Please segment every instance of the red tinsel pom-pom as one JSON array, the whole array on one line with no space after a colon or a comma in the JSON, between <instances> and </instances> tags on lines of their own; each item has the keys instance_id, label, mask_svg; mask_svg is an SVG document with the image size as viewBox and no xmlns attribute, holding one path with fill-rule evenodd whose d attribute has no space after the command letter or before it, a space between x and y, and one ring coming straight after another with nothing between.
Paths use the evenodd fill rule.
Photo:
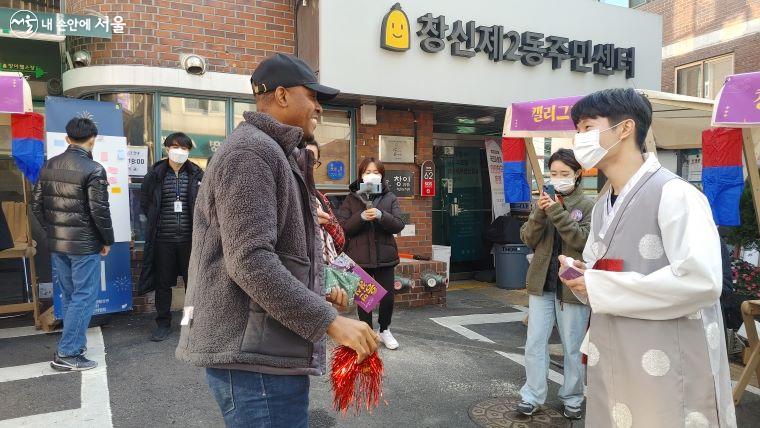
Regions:
<instances>
[{"instance_id":1,"label":"red tinsel pom-pom","mask_svg":"<svg viewBox=\"0 0 760 428\"><path fill-rule=\"evenodd\" d=\"M334 408L345 414L353 404L357 413L364 407L369 411L373 408L378 406L382 395L383 364L376 352L357 365L357 353L349 347L340 346L333 349L332 370L331 377L334 396Z\"/></svg>"}]
</instances>

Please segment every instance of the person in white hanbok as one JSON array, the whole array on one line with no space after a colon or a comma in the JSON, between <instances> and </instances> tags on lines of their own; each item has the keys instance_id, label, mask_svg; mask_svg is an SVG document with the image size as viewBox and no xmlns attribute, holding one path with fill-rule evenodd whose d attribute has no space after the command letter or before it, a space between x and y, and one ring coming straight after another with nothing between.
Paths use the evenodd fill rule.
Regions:
<instances>
[{"instance_id":1,"label":"person in white hanbok","mask_svg":"<svg viewBox=\"0 0 760 428\"><path fill-rule=\"evenodd\" d=\"M643 154L652 115L651 104L644 96L631 89L612 89L595 93L583 98L573 107L572 116L578 131L574 145L575 156L585 169L598 167L610 181L611 188L600 197L593 210L591 230L584 252L584 261L570 261L560 255L562 265L570 264L584 274L578 278L563 281L580 298L590 305L592 313L589 331L581 350L588 356L587 427L735 427L736 423L719 301L722 273L719 237L707 199L694 187L661 166L653 154Z\"/></svg>"}]
</instances>

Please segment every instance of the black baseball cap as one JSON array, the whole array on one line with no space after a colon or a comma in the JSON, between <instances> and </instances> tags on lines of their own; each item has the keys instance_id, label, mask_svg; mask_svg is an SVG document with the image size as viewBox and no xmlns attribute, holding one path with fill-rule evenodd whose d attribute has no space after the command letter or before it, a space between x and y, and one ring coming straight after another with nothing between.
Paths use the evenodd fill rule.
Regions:
<instances>
[{"instance_id":1,"label":"black baseball cap","mask_svg":"<svg viewBox=\"0 0 760 428\"><path fill-rule=\"evenodd\" d=\"M273 56L266 59L259 64L253 73L251 80L254 92L257 95L272 91L281 86L287 88L299 86L303 86L315 91L319 101L328 101L338 96L339 90L319 84L317 78L308 65L302 60L294 56L286 55L277 53Z\"/></svg>"}]
</instances>

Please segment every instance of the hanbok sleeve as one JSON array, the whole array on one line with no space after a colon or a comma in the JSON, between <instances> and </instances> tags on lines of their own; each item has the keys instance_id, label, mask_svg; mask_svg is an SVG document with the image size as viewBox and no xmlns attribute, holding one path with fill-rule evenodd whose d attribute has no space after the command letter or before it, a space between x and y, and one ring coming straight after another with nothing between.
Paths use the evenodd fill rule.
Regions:
<instances>
[{"instance_id":1,"label":"hanbok sleeve","mask_svg":"<svg viewBox=\"0 0 760 428\"><path fill-rule=\"evenodd\" d=\"M704 195L691 185L681 180L672 180L664 185L658 212L658 220L662 237L662 248L670 264L648 275L632 272L611 272L587 269L585 277L590 307L596 313L652 320L674 319L691 314L702 308L715 304L720 295L722 270L719 238L709 205Z\"/></svg>"}]
</instances>

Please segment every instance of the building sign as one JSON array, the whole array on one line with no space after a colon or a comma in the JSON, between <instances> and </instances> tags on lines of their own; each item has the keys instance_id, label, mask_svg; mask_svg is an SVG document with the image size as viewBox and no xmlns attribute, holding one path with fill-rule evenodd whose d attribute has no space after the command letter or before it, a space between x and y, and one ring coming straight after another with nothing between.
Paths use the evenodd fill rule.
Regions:
<instances>
[{"instance_id":1,"label":"building sign","mask_svg":"<svg viewBox=\"0 0 760 428\"><path fill-rule=\"evenodd\" d=\"M573 105L582 98L581 96L560 98L517 103L512 103L512 117L510 131L575 131L575 126L570 116L570 111Z\"/></svg>"},{"instance_id":2,"label":"building sign","mask_svg":"<svg viewBox=\"0 0 760 428\"><path fill-rule=\"evenodd\" d=\"M740 127L760 124L760 72L750 73L728 76L715 104L713 119L713 125L734 126Z\"/></svg>"},{"instance_id":3,"label":"building sign","mask_svg":"<svg viewBox=\"0 0 760 428\"><path fill-rule=\"evenodd\" d=\"M421 179L420 190L421 196L426 197L433 197L436 195L435 174L435 165L433 161L429 160L422 163L421 169Z\"/></svg>"},{"instance_id":4,"label":"building sign","mask_svg":"<svg viewBox=\"0 0 760 428\"><path fill-rule=\"evenodd\" d=\"M391 192L395 194L398 197L414 197L414 172L410 171L394 170L387 170L385 176L388 185Z\"/></svg>"},{"instance_id":5,"label":"building sign","mask_svg":"<svg viewBox=\"0 0 760 428\"><path fill-rule=\"evenodd\" d=\"M0 113L24 113L24 83L23 78L15 76L4 76L0 76Z\"/></svg>"},{"instance_id":6,"label":"building sign","mask_svg":"<svg viewBox=\"0 0 760 428\"><path fill-rule=\"evenodd\" d=\"M379 156L381 161L385 163L414 163L415 145L414 137L399 136L381 135L379 137Z\"/></svg>"},{"instance_id":7,"label":"building sign","mask_svg":"<svg viewBox=\"0 0 760 428\"><path fill-rule=\"evenodd\" d=\"M330 180L339 181L344 179L345 175L345 164L341 161L332 161L327 164L327 175Z\"/></svg>"},{"instance_id":8,"label":"building sign","mask_svg":"<svg viewBox=\"0 0 760 428\"><path fill-rule=\"evenodd\" d=\"M382 23L381 48L392 51L407 51L410 47L410 27L408 18L406 14L401 8L400 4L397 2L385 16Z\"/></svg>"},{"instance_id":9,"label":"building sign","mask_svg":"<svg viewBox=\"0 0 760 428\"><path fill-rule=\"evenodd\" d=\"M502 25L477 25L475 21L451 20L443 15L435 16L429 12L416 19L420 29L416 33L420 38L420 48L427 53L438 53L445 49L448 40L451 56L466 58L471 58L481 53L494 62L508 61L513 62L520 61L524 66L533 67L550 60L554 70L562 68L563 61L569 61L571 71L581 73L590 73L606 76L613 75L617 71L624 71L627 79L635 77L635 47L622 48L610 43L595 43L591 40L572 40L567 37L552 35L531 31L518 32ZM381 35L381 47L387 50L404 51L409 48L402 48L404 39L408 40L408 20L397 2L383 20ZM407 26L402 26L405 19Z\"/></svg>"},{"instance_id":10,"label":"building sign","mask_svg":"<svg viewBox=\"0 0 760 428\"><path fill-rule=\"evenodd\" d=\"M116 16L112 18L90 15L75 15L69 14L40 12L21 9L0 8L0 36L20 38L33 38L37 36L80 36L111 39L112 34L123 34L125 25L124 17Z\"/></svg>"},{"instance_id":11,"label":"building sign","mask_svg":"<svg viewBox=\"0 0 760 428\"><path fill-rule=\"evenodd\" d=\"M127 150L128 168L128 172L130 176L137 176L142 177L147 174L148 158L148 146L129 146Z\"/></svg>"},{"instance_id":12,"label":"building sign","mask_svg":"<svg viewBox=\"0 0 760 428\"><path fill-rule=\"evenodd\" d=\"M662 77L662 17L627 8L613 8L596 1L518 0L479 0L457 1L425 0L332 0L320 2L318 15L310 18L318 22L320 84L341 88L341 92L377 99L413 100L427 102L503 108L513 102L580 95L610 88L635 86L640 89L660 90ZM413 135L399 130L383 132L405 135ZM554 115L564 115L564 111L556 111ZM405 43L407 27L409 44Z\"/></svg>"}]
</instances>

